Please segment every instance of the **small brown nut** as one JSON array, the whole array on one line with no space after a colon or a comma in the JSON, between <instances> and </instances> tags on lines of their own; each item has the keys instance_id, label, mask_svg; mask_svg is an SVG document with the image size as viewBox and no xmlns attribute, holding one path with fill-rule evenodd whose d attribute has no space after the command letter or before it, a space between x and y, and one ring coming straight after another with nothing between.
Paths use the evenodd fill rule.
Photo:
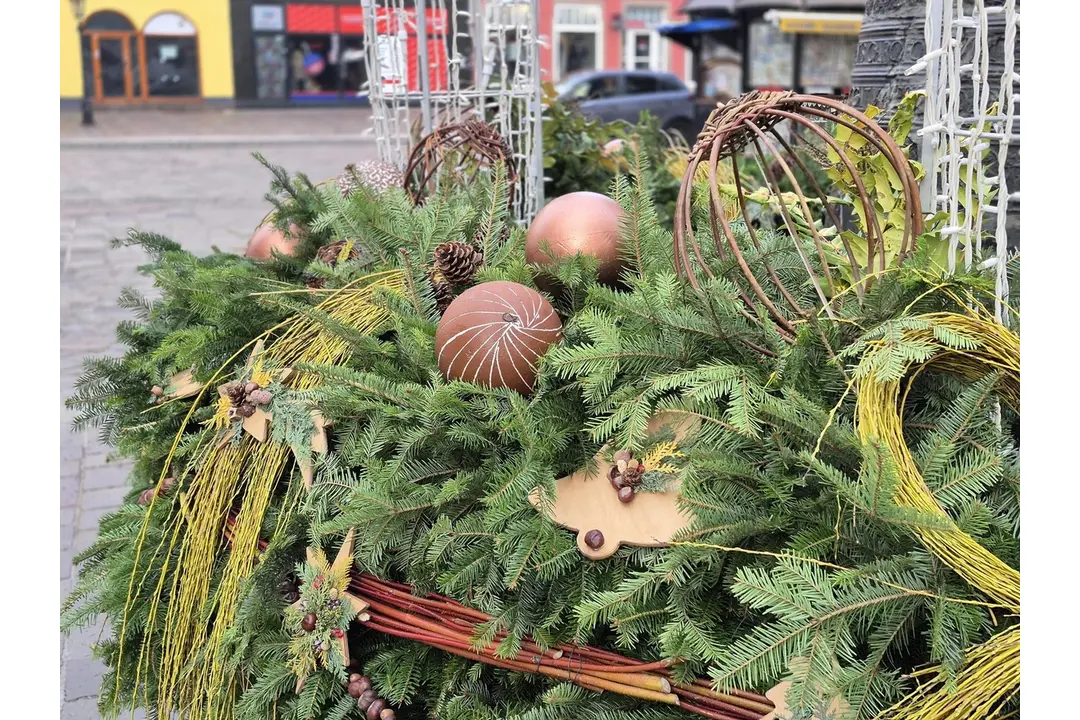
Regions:
<instances>
[{"instance_id":1,"label":"small brown nut","mask_svg":"<svg viewBox=\"0 0 1080 720\"><path fill-rule=\"evenodd\" d=\"M164 391L162 387L156 385L151 388L151 394L155 397L163 397Z\"/></svg>"},{"instance_id":2,"label":"small brown nut","mask_svg":"<svg viewBox=\"0 0 1080 720\"><path fill-rule=\"evenodd\" d=\"M245 393L250 393L256 391L260 389L260 385L254 381L250 381L244 385L244 389Z\"/></svg>"},{"instance_id":3,"label":"small brown nut","mask_svg":"<svg viewBox=\"0 0 1080 720\"><path fill-rule=\"evenodd\" d=\"M604 537L601 531L594 529L587 532L584 539L586 545L591 549L596 550L603 546L604 542Z\"/></svg>"},{"instance_id":4,"label":"small brown nut","mask_svg":"<svg viewBox=\"0 0 1080 720\"><path fill-rule=\"evenodd\" d=\"M396 716L394 710L390 708L384 708L379 715L380 720L396 720Z\"/></svg>"},{"instance_id":5,"label":"small brown nut","mask_svg":"<svg viewBox=\"0 0 1080 720\"><path fill-rule=\"evenodd\" d=\"M635 491L633 487L629 486L620 487L617 493L619 501L625 504L629 503L635 498Z\"/></svg>"},{"instance_id":6,"label":"small brown nut","mask_svg":"<svg viewBox=\"0 0 1080 720\"><path fill-rule=\"evenodd\" d=\"M376 694L370 689L363 692L357 700L357 706L362 711L366 711L371 704L377 699Z\"/></svg>"},{"instance_id":7,"label":"small brown nut","mask_svg":"<svg viewBox=\"0 0 1080 720\"><path fill-rule=\"evenodd\" d=\"M368 720L379 720L380 713L386 708L386 702L380 698L377 698L367 707L365 715Z\"/></svg>"},{"instance_id":8,"label":"small brown nut","mask_svg":"<svg viewBox=\"0 0 1080 720\"><path fill-rule=\"evenodd\" d=\"M617 463L621 462L625 463L629 461L632 457L632 453L628 450L623 450L618 452L614 454L614 459Z\"/></svg>"}]
</instances>

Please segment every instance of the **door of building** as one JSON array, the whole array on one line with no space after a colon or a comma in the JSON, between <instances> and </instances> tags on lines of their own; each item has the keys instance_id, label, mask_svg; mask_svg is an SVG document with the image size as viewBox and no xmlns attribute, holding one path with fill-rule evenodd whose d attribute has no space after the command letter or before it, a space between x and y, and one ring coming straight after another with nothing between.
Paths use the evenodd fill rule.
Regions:
<instances>
[{"instance_id":1,"label":"door of building","mask_svg":"<svg viewBox=\"0 0 1080 720\"><path fill-rule=\"evenodd\" d=\"M130 32L99 32L91 33L92 74L95 100L102 103L117 102L129 102L140 95L138 65L136 57L137 50L136 35Z\"/></svg>"},{"instance_id":2,"label":"door of building","mask_svg":"<svg viewBox=\"0 0 1080 720\"><path fill-rule=\"evenodd\" d=\"M660 39L656 32L648 29L627 30L626 49L627 56L625 64L628 70L662 70L659 51Z\"/></svg>"}]
</instances>

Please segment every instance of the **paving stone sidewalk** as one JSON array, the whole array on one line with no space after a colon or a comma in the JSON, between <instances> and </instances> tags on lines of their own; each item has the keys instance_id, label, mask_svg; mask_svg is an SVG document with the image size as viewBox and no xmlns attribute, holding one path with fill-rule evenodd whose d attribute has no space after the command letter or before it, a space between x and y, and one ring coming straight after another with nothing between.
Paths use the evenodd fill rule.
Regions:
<instances>
[{"instance_id":1,"label":"paving stone sidewalk","mask_svg":"<svg viewBox=\"0 0 1080 720\"><path fill-rule=\"evenodd\" d=\"M269 207L262 198L268 187L270 174L250 157L250 150L261 150L274 163L319 179L335 176L345 164L372 157L373 145L344 146L262 147L255 140L240 147L99 151L61 149L60 275L61 279L60 401L70 396L85 356L118 355L124 349L115 343L114 326L130 315L116 307L116 297L126 284L151 293L150 282L135 271L145 258L136 248L108 250L110 238L124 235L129 227L159 232L202 254L214 247L238 252ZM67 596L77 572L70 559L95 539L99 517L117 506L126 492L128 464L111 460L93 432L71 433L72 412L62 408L60 433L61 537L60 598ZM89 720L98 717L96 697L104 667L92 657L91 646L102 630L100 623L61 641L61 720Z\"/></svg>"}]
</instances>

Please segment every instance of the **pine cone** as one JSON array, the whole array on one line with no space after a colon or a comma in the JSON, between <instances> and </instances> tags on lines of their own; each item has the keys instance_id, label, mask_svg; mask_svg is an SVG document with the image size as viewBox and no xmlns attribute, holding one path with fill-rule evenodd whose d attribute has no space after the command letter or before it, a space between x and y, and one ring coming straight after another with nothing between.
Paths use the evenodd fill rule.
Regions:
<instances>
[{"instance_id":1,"label":"pine cone","mask_svg":"<svg viewBox=\"0 0 1080 720\"><path fill-rule=\"evenodd\" d=\"M236 410L237 414L244 418L251 418L255 413L256 409L255 405L246 402L237 406Z\"/></svg>"},{"instance_id":2,"label":"pine cone","mask_svg":"<svg viewBox=\"0 0 1080 720\"><path fill-rule=\"evenodd\" d=\"M639 465L627 467L627 469L623 471L621 477L623 485L626 486L634 487L640 484L644 471L644 467L639 464Z\"/></svg>"},{"instance_id":3,"label":"pine cone","mask_svg":"<svg viewBox=\"0 0 1080 720\"><path fill-rule=\"evenodd\" d=\"M246 395L245 387L237 382L226 387L226 393L233 405L237 405L243 402Z\"/></svg>"},{"instance_id":4,"label":"pine cone","mask_svg":"<svg viewBox=\"0 0 1080 720\"><path fill-rule=\"evenodd\" d=\"M324 246L318 250L317 256L319 260L331 266L337 266L341 254L348 241L342 240ZM349 261L356 259L361 255L354 242L350 249L346 260Z\"/></svg>"},{"instance_id":5,"label":"pine cone","mask_svg":"<svg viewBox=\"0 0 1080 720\"><path fill-rule=\"evenodd\" d=\"M438 312L443 313L453 300L454 296L453 290L450 284L440 276L432 272L427 276L432 286Z\"/></svg>"},{"instance_id":6,"label":"pine cone","mask_svg":"<svg viewBox=\"0 0 1080 720\"><path fill-rule=\"evenodd\" d=\"M462 285L470 283L474 278L477 271L483 262L483 256L475 247L468 243L456 241L439 244L434 251L434 262L435 270L448 282L454 285Z\"/></svg>"},{"instance_id":7,"label":"pine cone","mask_svg":"<svg viewBox=\"0 0 1080 720\"><path fill-rule=\"evenodd\" d=\"M311 289L322 289L325 285L325 279L314 275L307 275L305 282L307 287Z\"/></svg>"}]
</instances>

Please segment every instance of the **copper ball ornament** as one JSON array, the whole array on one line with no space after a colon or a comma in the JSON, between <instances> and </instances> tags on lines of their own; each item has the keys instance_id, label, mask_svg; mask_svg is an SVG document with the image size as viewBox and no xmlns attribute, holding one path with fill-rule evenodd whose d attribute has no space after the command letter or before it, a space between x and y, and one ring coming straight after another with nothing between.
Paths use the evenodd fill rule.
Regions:
<instances>
[{"instance_id":1,"label":"copper ball ornament","mask_svg":"<svg viewBox=\"0 0 1080 720\"><path fill-rule=\"evenodd\" d=\"M562 337L562 323L551 304L533 289L517 283L505 281L492 281L469 288L456 298L445 311L436 331L435 346L439 368L447 380L461 380L491 388L505 387L527 395L533 388L536 378L538 359Z\"/></svg>"},{"instance_id":2,"label":"copper ball ornament","mask_svg":"<svg viewBox=\"0 0 1080 720\"><path fill-rule=\"evenodd\" d=\"M284 255L290 256L295 253L302 236L302 231L294 222L289 225L288 234L284 233L272 223L268 221L259 227L250 239L245 252L245 256L258 260L270 259L274 251Z\"/></svg>"},{"instance_id":3,"label":"copper ball ornament","mask_svg":"<svg viewBox=\"0 0 1080 720\"><path fill-rule=\"evenodd\" d=\"M623 264L619 256L620 232L620 220L624 214L621 206L614 200L604 195L585 191L571 193L553 199L538 213L528 229L526 240L526 262L543 266L555 258L571 257L579 253L595 257L599 264L599 281L608 285L616 283Z\"/></svg>"}]
</instances>

